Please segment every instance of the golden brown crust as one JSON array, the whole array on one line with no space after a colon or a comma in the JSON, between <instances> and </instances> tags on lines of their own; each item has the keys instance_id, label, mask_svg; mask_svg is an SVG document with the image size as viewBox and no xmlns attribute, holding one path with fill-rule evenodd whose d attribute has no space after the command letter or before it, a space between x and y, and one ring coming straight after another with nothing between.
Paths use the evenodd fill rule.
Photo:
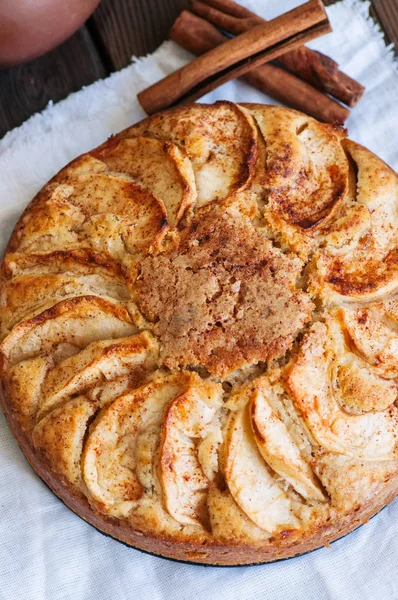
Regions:
<instances>
[{"instance_id":1,"label":"golden brown crust","mask_svg":"<svg viewBox=\"0 0 398 600\"><path fill-rule=\"evenodd\" d=\"M101 530L133 546L168 557L206 564L251 564L289 557L327 544L365 522L398 493L398 408L396 257L398 245L398 177L367 150L345 139L345 132L283 108L220 102L213 106L197 105L177 108L141 122L70 163L45 186L23 214L11 238L0 272L2 403L12 431L35 470L72 509Z\"/></svg>"}]
</instances>

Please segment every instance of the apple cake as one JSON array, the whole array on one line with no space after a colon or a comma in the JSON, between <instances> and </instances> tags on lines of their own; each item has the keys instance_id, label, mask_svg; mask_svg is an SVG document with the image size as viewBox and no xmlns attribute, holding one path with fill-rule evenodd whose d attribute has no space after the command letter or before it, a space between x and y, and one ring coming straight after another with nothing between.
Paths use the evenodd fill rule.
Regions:
<instances>
[{"instance_id":1,"label":"apple cake","mask_svg":"<svg viewBox=\"0 0 398 600\"><path fill-rule=\"evenodd\" d=\"M4 409L15 437L36 472L69 507L98 529L134 547L170 558L216 565L252 564L289 557L326 545L364 523L398 494L398 294L398 176L369 150L347 139L345 130L285 108L223 101L212 105L197 104L175 108L140 122L71 162L38 193L21 217L11 237L2 265L0 290L1 366Z\"/></svg>"}]
</instances>

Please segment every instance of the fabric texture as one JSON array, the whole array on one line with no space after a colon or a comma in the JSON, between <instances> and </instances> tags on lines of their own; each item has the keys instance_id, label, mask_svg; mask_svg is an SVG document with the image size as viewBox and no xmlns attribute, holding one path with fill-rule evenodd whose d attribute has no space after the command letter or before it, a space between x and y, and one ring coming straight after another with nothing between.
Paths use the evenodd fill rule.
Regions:
<instances>
[{"instance_id":1,"label":"fabric texture","mask_svg":"<svg viewBox=\"0 0 398 600\"><path fill-rule=\"evenodd\" d=\"M262 566L226 568L204 567L173 562L142 553L101 534L65 507L35 474L20 451L1 413L0 421L0 599L11 600L106 600L110 598L150 600L183 600L195 597L205 600L264 599L280 600L289 598L312 600L398 599L398 577L396 569L398 550L398 499L366 525L333 545L294 559ZM22 209L47 180L71 159L145 116L136 99L136 93L187 62L192 57L171 42L165 42L153 55L134 60L127 68L70 96L65 100L32 117L23 125L7 134L0 142L0 246L1 252ZM369 3L358 0L346 0L328 9L334 32L309 44L331 56L340 63L341 68L366 86L366 94L347 121L350 137L371 149L394 168L398 170L398 65L391 47L387 47L378 28L368 17ZM205 103L220 99L236 101L276 103L271 99L240 82L230 82L204 98ZM269 19L299 4L298 0L241 0L242 4Z\"/></svg>"}]
</instances>

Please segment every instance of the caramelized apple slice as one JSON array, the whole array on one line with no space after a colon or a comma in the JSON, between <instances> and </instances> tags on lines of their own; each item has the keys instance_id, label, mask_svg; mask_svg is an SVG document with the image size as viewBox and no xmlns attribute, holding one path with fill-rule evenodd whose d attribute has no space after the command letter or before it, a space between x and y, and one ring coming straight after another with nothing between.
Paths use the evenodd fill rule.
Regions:
<instances>
[{"instance_id":1,"label":"caramelized apple slice","mask_svg":"<svg viewBox=\"0 0 398 600\"><path fill-rule=\"evenodd\" d=\"M128 338L94 342L88 345L85 349L61 362L49 372L45 380L42 390L43 401L40 407L39 418L70 396L82 393L106 380L113 380L124 375L128 375L132 371L140 367L149 371L154 369L158 352L158 344L155 338L148 332L144 332Z\"/></svg>"},{"instance_id":2,"label":"caramelized apple slice","mask_svg":"<svg viewBox=\"0 0 398 600\"><path fill-rule=\"evenodd\" d=\"M333 358L328 349L328 333L325 325L317 322L306 337L296 361L292 368L288 377L288 386L293 399L316 442L327 450L362 460L371 461L385 461L398 459L398 443L397 439L398 423L398 410L394 405L381 412L367 412L360 415L348 414L341 407L332 385L332 375L330 362Z\"/></svg>"},{"instance_id":3,"label":"caramelized apple slice","mask_svg":"<svg viewBox=\"0 0 398 600\"><path fill-rule=\"evenodd\" d=\"M274 533L282 530L299 528L300 524L298 519L293 512L291 501L276 481L263 459L254 440L251 428L248 406L230 414L225 433L225 476L228 487L234 499L247 516L262 529L270 533Z\"/></svg>"},{"instance_id":4,"label":"caramelized apple slice","mask_svg":"<svg viewBox=\"0 0 398 600\"><path fill-rule=\"evenodd\" d=\"M82 480L80 463L83 447L83 439L91 417L95 414L97 407L95 403L90 402L83 396L78 396L50 413L37 424L32 433L33 444L37 451L41 452L53 470L75 485L81 488Z\"/></svg>"},{"instance_id":5,"label":"caramelized apple slice","mask_svg":"<svg viewBox=\"0 0 398 600\"><path fill-rule=\"evenodd\" d=\"M250 117L244 109L230 102L223 101L211 106L197 104L176 108L174 112L168 111L168 119L164 118L163 114L159 114L132 127L121 134L122 137L146 136L172 142L185 151L192 163L198 195L197 206L202 206L216 199L220 200L246 188L253 174L256 151L256 130Z\"/></svg>"},{"instance_id":6,"label":"caramelized apple slice","mask_svg":"<svg viewBox=\"0 0 398 600\"><path fill-rule=\"evenodd\" d=\"M116 516L125 516L132 510L145 491L152 492L145 488L137 473L137 444L139 437L147 431L156 429L159 441L163 412L166 405L185 390L187 385L187 376L181 373L169 377L159 376L149 383L120 397L100 412L92 426L84 449L82 465L84 481L88 489L89 499L100 507L101 511ZM146 481L150 481L149 473L146 473ZM141 464L139 471L143 472Z\"/></svg>"},{"instance_id":7,"label":"caramelized apple slice","mask_svg":"<svg viewBox=\"0 0 398 600\"><path fill-rule=\"evenodd\" d=\"M286 426L273 409L267 396L272 391L263 386L261 390L257 390L253 393L250 406L252 431L258 448L265 461L274 471L289 482L297 492L305 498L321 501L325 500L324 495L318 484L310 466L301 455L299 449L291 437Z\"/></svg>"},{"instance_id":8,"label":"caramelized apple slice","mask_svg":"<svg viewBox=\"0 0 398 600\"><path fill-rule=\"evenodd\" d=\"M151 192L131 180L106 173L85 173L62 182L54 181L44 188L35 201L35 208L22 218L15 231L12 248L17 245L18 250L33 252L51 251L88 245L98 252L106 253L117 260L121 260L126 252L133 253L157 248L167 230L167 220L166 209L162 201Z\"/></svg>"},{"instance_id":9,"label":"caramelized apple slice","mask_svg":"<svg viewBox=\"0 0 398 600\"><path fill-rule=\"evenodd\" d=\"M126 175L161 198L167 209L168 220L172 226L178 224L188 207L194 204L197 196L195 182L195 177L191 162L183 151L173 143L147 137L140 136L136 138L122 139L112 139L93 154L102 160L110 170Z\"/></svg>"},{"instance_id":10,"label":"caramelized apple slice","mask_svg":"<svg viewBox=\"0 0 398 600\"><path fill-rule=\"evenodd\" d=\"M58 346L66 343L78 349L83 348L95 340L118 338L136 333L136 327L132 322L129 314L123 305L95 296L82 296L62 301L32 318L17 325L0 345L0 356L4 365L10 366L19 362L53 350Z\"/></svg>"},{"instance_id":11,"label":"caramelized apple slice","mask_svg":"<svg viewBox=\"0 0 398 600\"><path fill-rule=\"evenodd\" d=\"M222 404L221 395L222 389L220 385L202 382L198 378L197 382L192 385L182 394L173 400L165 411L162 427L162 435L160 451L160 476L163 489L166 507L172 517L183 524L195 524L202 523L205 518L207 491L209 484L209 480L206 476L199 461L198 454L197 441L205 438L211 430L217 412Z\"/></svg>"},{"instance_id":12,"label":"caramelized apple slice","mask_svg":"<svg viewBox=\"0 0 398 600\"><path fill-rule=\"evenodd\" d=\"M348 163L341 145L342 132L332 126L320 123L302 114L279 107L248 106L257 122L265 141L266 149L266 157L264 182L268 190L269 202L266 211L280 215L286 222L296 226L303 230L310 230L326 224L334 215L345 197L348 187Z\"/></svg>"},{"instance_id":13,"label":"caramelized apple slice","mask_svg":"<svg viewBox=\"0 0 398 600\"><path fill-rule=\"evenodd\" d=\"M362 206L367 210L369 222L366 234L359 238L351 250L342 257L321 251L317 261L319 274L315 277L323 295L333 301L344 299L354 301L376 301L395 291L398 287L398 176L381 160L368 150L357 144L347 140L342 143L356 165L358 173L357 177L356 206ZM322 289L326 282L326 289ZM355 221L352 225L356 227Z\"/></svg>"}]
</instances>

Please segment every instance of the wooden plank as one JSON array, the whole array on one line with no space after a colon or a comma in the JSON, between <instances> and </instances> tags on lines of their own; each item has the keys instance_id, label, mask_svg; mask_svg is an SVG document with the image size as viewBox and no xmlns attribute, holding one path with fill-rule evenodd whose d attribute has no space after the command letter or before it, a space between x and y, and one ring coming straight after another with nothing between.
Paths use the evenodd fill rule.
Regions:
<instances>
[{"instance_id":1,"label":"wooden plank","mask_svg":"<svg viewBox=\"0 0 398 600\"><path fill-rule=\"evenodd\" d=\"M79 89L83 86L91 83L97 79L106 76L107 71L94 44L86 27L83 27L68 40L56 49L45 55L26 64L0 71L0 138L9 130L19 125L33 114L42 110L50 100L58 101L64 98L70 93Z\"/></svg>"},{"instance_id":2,"label":"wooden plank","mask_svg":"<svg viewBox=\"0 0 398 600\"><path fill-rule=\"evenodd\" d=\"M190 0L103 0L87 23L96 42L107 59L106 63L109 68L118 70L129 64L132 55L142 56L152 51L165 40L174 21L180 12L190 4Z\"/></svg>"},{"instance_id":3,"label":"wooden plank","mask_svg":"<svg viewBox=\"0 0 398 600\"><path fill-rule=\"evenodd\" d=\"M394 43L396 52L398 55L398 4L397 0L373 0L372 5L378 19L389 41Z\"/></svg>"},{"instance_id":4,"label":"wooden plank","mask_svg":"<svg viewBox=\"0 0 398 600\"><path fill-rule=\"evenodd\" d=\"M10 69L0 70L0 138L10 129L18 125L31 115L43 109L50 100L57 101L86 85L105 75L110 71L119 69L129 64L132 54L140 56L152 51L165 39L172 24L179 12L184 8L188 8L191 0L103 0L92 17L82 29L60 47L43 57L24 65ZM386 39L394 41L398 49L398 0L373 0L372 15L378 19L386 32ZM323 0L327 6L337 0Z\"/></svg>"},{"instance_id":5,"label":"wooden plank","mask_svg":"<svg viewBox=\"0 0 398 600\"><path fill-rule=\"evenodd\" d=\"M184 8L189 8L190 0L145 0L103 0L89 21L90 30L99 47L107 65L110 70L118 70L129 64L132 55L141 56L153 51L166 38L172 24L179 12ZM398 0L372 0L375 8L372 12L372 16L376 16L387 34L385 39L395 41L398 48ZM327 7L338 0L323 0Z\"/></svg>"}]
</instances>

